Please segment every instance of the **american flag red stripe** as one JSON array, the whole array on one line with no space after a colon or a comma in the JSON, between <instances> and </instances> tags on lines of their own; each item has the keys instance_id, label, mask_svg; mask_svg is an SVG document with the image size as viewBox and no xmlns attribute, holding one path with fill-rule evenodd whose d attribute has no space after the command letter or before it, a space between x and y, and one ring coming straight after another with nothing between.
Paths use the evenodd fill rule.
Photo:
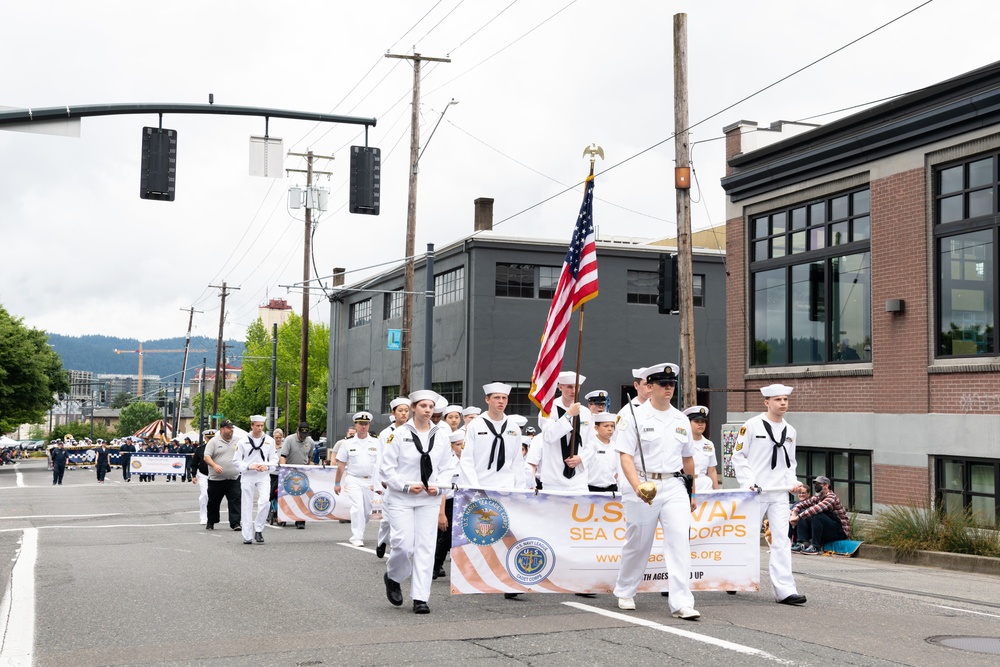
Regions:
<instances>
[{"instance_id":1,"label":"american flag red stripe","mask_svg":"<svg viewBox=\"0 0 1000 667\"><path fill-rule=\"evenodd\" d=\"M583 201L546 321L540 351L533 374L529 398L540 408L542 415L547 417L551 411L555 395L557 377L561 370L568 330L572 312L598 294L598 279L596 249L592 207L594 184L594 175L587 177Z\"/></svg>"}]
</instances>

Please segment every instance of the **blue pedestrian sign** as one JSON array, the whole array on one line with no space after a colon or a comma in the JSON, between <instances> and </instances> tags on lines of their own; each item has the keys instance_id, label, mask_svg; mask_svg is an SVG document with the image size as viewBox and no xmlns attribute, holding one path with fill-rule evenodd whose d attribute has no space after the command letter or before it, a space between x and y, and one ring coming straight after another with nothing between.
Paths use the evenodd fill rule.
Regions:
<instances>
[{"instance_id":1,"label":"blue pedestrian sign","mask_svg":"<svg viewBox=\"0 0 1000 667\"><path fill-rule=\"evenodd\" d=\"M401 339L402 329L388 329L387 344L387 349L390 350L401 351Z\"/></svg>"}]
</instances>

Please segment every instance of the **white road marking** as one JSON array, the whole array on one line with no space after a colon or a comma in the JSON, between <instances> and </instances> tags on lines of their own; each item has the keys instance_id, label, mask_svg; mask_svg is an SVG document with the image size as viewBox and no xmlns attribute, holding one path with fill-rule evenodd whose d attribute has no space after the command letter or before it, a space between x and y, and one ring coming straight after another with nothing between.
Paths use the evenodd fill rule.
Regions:
<instances>
[{"instance_id":1,"label":"white road marking","mask_svg":"<svg viewBox=\"0 0 1000 667\"><path fill-rule=\"evenodd\" d=\"M15 464L16 484L17 488L23 488L25 487L23 475L20 470L19 467L20 464Z\"/></svg>"},{"instance_id":2,"label":"white road marking","mask_svg":"<svg viewBox=\"0 0 1000 667\"><path fill-rule=\"evenodd\" d=\"M584 611L590 612L675 635L688 639L701 642L743 654L756 656L782 664L793 665L794 662L782 659L759 649L700 634L663 625L646 619L607 610L575 602L563 602L564 605Z\"/></svg>"},{"instance_id":3,"label":"white road marking","mask_svg":"<svg viewBox=\"0 0 1000 667\"><path fill-rule=\"evenodd\" d=\"M101 517L120 516L122 513L105 513L101 514L56 515L34 515L10 516L0 517L0 520L33 519L52 518L80 518Z\"/></svg>"},{"instance_id":4,"label":"white road marking","mask_svg":"<svg viewBox=\"0 0 1000 667\"><path fill-rule=\"evenodd\" d=\"M34 528L23 529L20 551L12 571L9 585L0 604L0 667L32 665L33 661L34 632L35 624L35 588L34 575L38 546L38 530Z\"/></svg>"},{"instance_id":5,"label":"white road marking","mask_svg":"<svg viewBox=\"0 0 1000 667\"><path fill-rule=\"evenodd\" d=\"M986 616L996 618L1000 618L1000 615L992 614L947 606L928 603L925 603L930 606L937 607L942 609L966 613Z\"/></svg>"},{"instance_id":6,"label":"white road marking","mask_svg":"<svg viewBox=\"0 0 1000 667\"><path fill-rule=\"evenodd\" d=\"M353 545L349 543L337 543L338 545L364 552L374 555L376 554L375 550L364 547L360 547Z\"/></svg>"}]
</instances>

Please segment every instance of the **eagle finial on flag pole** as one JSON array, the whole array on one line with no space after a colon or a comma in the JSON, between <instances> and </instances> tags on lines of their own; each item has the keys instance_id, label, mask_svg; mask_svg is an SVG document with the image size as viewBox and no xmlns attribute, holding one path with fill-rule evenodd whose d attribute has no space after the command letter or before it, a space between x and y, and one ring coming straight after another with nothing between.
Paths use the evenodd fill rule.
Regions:
<instances>
[{"instance_id":1,"label":"eagle finial on flag pole","mask_svg":"<svg viewBox=\"0 0 1000 667\"><path fill-rule=\"evenodd\" d=\"M583 156L584 157L590 156L590 175L592 176L594 172L594 166L598 155L603 161L604 157L604 153L603 148L594 143L584 149Z\"/></svg>"}]
</instances>

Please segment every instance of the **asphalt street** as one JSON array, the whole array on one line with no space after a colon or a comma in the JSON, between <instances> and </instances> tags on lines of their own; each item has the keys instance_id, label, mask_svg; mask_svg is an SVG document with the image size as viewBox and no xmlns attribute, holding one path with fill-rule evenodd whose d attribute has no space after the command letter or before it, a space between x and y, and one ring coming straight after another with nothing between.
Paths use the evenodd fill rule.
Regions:
<instances>
[{"instance_id":1,"label":"asphalt street","mask_svg":"<svg viewBox=\"0 0 1000 667\"><path fill-rule=\"evenodd\" d=\"M936 638L958 636L992 638L982 646L1000 648L1000 577L859 559L796 556L793 564L799 589L810 601L802 608L775 604L766 579L767 550L762 553L762 591L731 596L721 593L696 593L696 605L704 617L693 623L672 618L663 597L640 594L635 612L619 613L613 595L592 598L534 593L509 601L498 595L450 595L447 578L433 582L429 616L414 616L408 598L400 609L387 604L381 579L385 564L374 556L375 524L369 525L365 549L348 546L349 525L336 523L311 524L305 529L267 527L265 545L246 546L223 522L210 532L198 524L196 486L179 482L123 483L118 469L100 486L93 470L68 470L63 486L53 486L43 459L0 467L0 573L3 577L1 665L84 667L100 665L296 666L315 665L619 665L623 664L730 665L997 665L998 655L946 647Z\"/></svg>"}]
</instances>

